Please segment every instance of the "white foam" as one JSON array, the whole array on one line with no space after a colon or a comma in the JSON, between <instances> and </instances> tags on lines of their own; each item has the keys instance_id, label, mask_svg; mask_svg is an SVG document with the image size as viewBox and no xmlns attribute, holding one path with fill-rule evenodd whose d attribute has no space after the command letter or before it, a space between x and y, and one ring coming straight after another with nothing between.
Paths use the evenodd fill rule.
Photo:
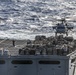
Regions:
<instances>
[{"instance_id":1,"label":"white foam","mask_svg":"<svg viewBox=\"0 0 76 75\"><path fill-rule=\"evenodd\" d=\"M7 31L0 31L0 38L18 39L32 39L36 36L34 35L40 35L45 34L43 35L49 36L53 34L51 33L43 33L46 32L48 31L46 30L50 31L49 28L48 27L54 26L52 25L55 23L51 22L54 20L56 24L57 23L56 20L57 19L61 18L63 15L63 17L68 13L71 15L67 15L71 17L71 19L75 20L76 19L74 16L73 18L73 14L75 17L76 11L75 13L76 6L75 4L72 4L75 2L72 3L64 0L42 0L44 1L40 0L17 0L22 2L18 2L18 4L16 0L12 0L12 1L16 1L15 5L14 3L9 4L9 5L5 3L1 3L0 6L1 11L0 12L0 16L3 17L7 18L6 22L2 21L1 21L0 25L6 25L1 27ZM34 20L36 21L28 20L30 21L26 20L32 16L32 15L36 15L37 16L39 20ZM41 28L48 28L48 29L46 29L42 31L40 31ZM34 32L34 28L35 29L40 30L38 31ZM48 10L51 10L50 13L47 13ZM76 38L75 34L72 35ZM68 9L70 8L75 8L73 9ZM17 9L20 11L15 10ZM41 10L39 13L40 8ZM23 29L24 27L25 29L25 30ZM37 2L39 1L39 3ZM40 3L40 5L38 4ZM44 14L43 12L44 10ZM2 12L3 11L5 12ZM7 14L4 14L5 13ZM9 30L6 30L7 29Z\"/></svg>"}]
</instances>

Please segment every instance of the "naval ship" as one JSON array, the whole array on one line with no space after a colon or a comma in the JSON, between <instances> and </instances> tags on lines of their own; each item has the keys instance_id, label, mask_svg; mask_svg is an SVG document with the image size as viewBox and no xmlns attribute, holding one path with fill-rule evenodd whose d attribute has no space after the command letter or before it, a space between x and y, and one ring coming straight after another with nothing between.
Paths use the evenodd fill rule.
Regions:
<instances>
[{"instance_id":1,"label":"naval ship","mask_svg":"<svg viewBox=\"0 0 76 75\"><path fill-rule=\"evenodd\" d=\"M73 27L73 26L68 25L65 21L65 19L60 20L63 22L57 24L57 25L52 28L55 29L55 35L53 36L47 37L43 35L37 35L34 40L28 40L24 41L26 40L21 41L17 40L12 40L12 41L7 39L5 40L0 40L0 75L76 75L76 41L72 36L68 36L71 29L72 31Z\"/></svg>"}]
</instances>

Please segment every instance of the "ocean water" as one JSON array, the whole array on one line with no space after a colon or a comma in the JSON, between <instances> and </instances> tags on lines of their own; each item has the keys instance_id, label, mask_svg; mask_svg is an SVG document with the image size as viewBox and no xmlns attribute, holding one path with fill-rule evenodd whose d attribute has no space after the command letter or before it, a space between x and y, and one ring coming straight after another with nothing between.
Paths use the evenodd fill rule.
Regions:
<instances>
[{"instance_id":1,"label":"ocean water","mask_svg":"<svg viewBox=\"0 0 76 75\"><path fill-rule=\"evenodd\" d=\"M52 26L56 24L58 22L54 19L58 19L63 17L67 18L68 17L73 20L74 21L70 23L70 24L74 25L74 27L76 27L75 24L76 26L76 22L73 22L75 21L76 21L76 0L0 0L0 38L9 39L21 39L19 40L26 39L35 39L33 38L37 35L46 35L46 37L54 35L54 29L53 31ZM76 39L75 33L76 35L75 29L76 28L74 28L73 33L75 34L70 33L70 35L73 35Z\"/></svg>"}]
</instances>

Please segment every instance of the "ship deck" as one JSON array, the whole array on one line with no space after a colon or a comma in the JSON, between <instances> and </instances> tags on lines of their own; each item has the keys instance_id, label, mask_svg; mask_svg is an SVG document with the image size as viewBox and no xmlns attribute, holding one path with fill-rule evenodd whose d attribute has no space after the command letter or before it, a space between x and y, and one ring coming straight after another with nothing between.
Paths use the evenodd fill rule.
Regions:
<instances>
[{"instance_id":1,"label":"ship deck","mask_svg":"<svg viewBox=\"0 0 76 75\"><path fill-rule=\"evenodd\" d=\"M18 50L26 45L26 40L15 40L14 39L15 43L15 46L13 46L13 41L12 43L13 40L8 40L9 39L6 40L0 39L0 50L8 50L9 51L9 55L14 56L18 55L18 53L19 55Z\"/></svg>"},{"instance_id":2,"label":"ship deck","mask_svg":"<svg viewBox=\"0 0 76 75\"><path fill-rule=\"evenodd\" d=\"M19 54L19 49L24 48L27 44L27 40L14 40L15 42L15 46L13 46L13 40L7 40L9 39L3 40L5 39L0 39L0 50L4 50L2 51L7 50L9 53L9 55L14 56L20 55ZM69 56L73 53L71 53L66 56ZM74 54L76 51L75 49L75 52L74 51L73 56Z\"/></svg>"}]
</instances>

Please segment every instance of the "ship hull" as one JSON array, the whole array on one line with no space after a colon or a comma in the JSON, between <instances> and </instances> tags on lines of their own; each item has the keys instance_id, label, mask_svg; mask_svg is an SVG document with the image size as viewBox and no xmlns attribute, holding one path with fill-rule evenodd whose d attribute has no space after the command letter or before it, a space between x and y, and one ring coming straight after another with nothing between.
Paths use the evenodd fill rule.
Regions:
<instances>
[{"instance_id":1,"label":"ship hull","mask_svg":"<svg viewBox=\"0 0 76 75\"><path fill-rule=\"evenodd\" d=\"M30 55L32 56L25 55L27 56L15 56L11 57L13 56L0 57L0 63L1 61L0 66L0 74L3 75L72 75L70 74L69 73L69 58L65 56L49 56L51 55L45 56L47 55L43 56L45 55L40 56Z\"/></svg>"}]
</instances>

